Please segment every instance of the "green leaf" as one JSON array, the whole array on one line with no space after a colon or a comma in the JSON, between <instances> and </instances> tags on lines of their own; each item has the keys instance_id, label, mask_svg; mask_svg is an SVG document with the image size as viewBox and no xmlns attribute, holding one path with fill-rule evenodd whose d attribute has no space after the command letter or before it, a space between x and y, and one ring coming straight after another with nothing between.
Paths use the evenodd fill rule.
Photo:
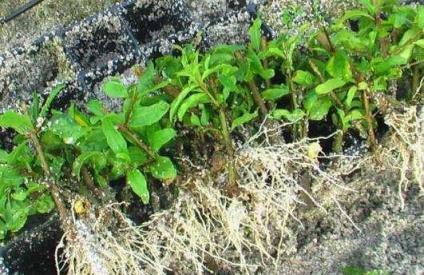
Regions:
<instances>
[{"instance_id":1,"label":"green leaf","mask_svg":"<svg viewBox=\"0 0 424 275\"><path fill-rule=\"evenodd\" d=\"M154 66L152 62L150 62L147 67L143 74L141 76L137 85L137 90L140 95L143 96L151 92L151 89L154 85L155 70ZM157 89L163 88L164 86L160 85Z\"/></svg>"},{"instance_id":2,"label":"green leaf","mask_svg":"<svg viewBox=\"0 0 424 275\"><path fill-rule=\"evenodd\" d=\"M277 109L272 112L272 117L276 119L280 119L283 118L291 122L296 122L303 118L305 115L305 113L300 109L296 109L291 112L289 110L283 109Z\"/></svg>"},{"instance_id":3,"label":"green leaf","mask_svg":"<svg viewBox=\"0 0 424 275\"><path fill-rule=\"evenodd\" d=\"M12 194L12 198L15 200L19 201L23 201L27 198L28 194L25 190L21 189L18 190L18 191Z\"/></svg>"},{"instance_id":4,"label":"green leaf","mask_svg":"<svg viewBox=\"0 0 424 275\"><path fill-rule=\"evenodd\" d=\"M50 125L50 130L59 137L60 137L65 144L75 144L81 137L85 135L86 132L83 127L82 127L73 120L66 114L59 114L52 118Z\"/></svg>"},{"instance_id":5,"label":"green leaf","mask_svg":"<svg viewBox=\"0 0 424 275\"><path fill-rule=\"evenodd\" d=\"M318 121L324 119L327 115L332 105L333 105L331 99L327 96L323 97L319 97L315 92L310 92L306 97L304 103L304 107L308 114L309 119L312 120Z\"/></svg>"},{"instance_id":6,"label":"green leaf","mask_svg":"<svg viewBox=\"0 0 424 275\"><path fill-rule=\"evenodd\" d=\"M97 100L91 100L87 103L87 107L88 111L97 116L102 117L106 114L104 107L101 101Z\"/></svg>"},{"instance_id":7,"label":"green leaf","mask_svg":"<svg viewBox=\"0 0 424 275\"><path fill-rule=\"evenodd\" d=\"M341 20L341 22L345 22L347 20L353 19L366 18L374 21L374 18L368 13L362 10L354 9L355 10L350 10L345 12L343 17L339 20Z\"/></svg>"},{"instance_id":8,"label":"green leaf","mask_svg":"<svg viewBox=\"0 0 424 275\"><path fill-rule=\"evenodd\" d=\"M377 74L384 74L388 72L391 69L396 66L402 65L407 63L407 59L399 55L400 56L391 56L385 60L383 60L374 65L373 63L373 65L374 69Z\"/></svg>"},{"instance_id":9,"label":"green leaf","mask_svg":"<svg viewBox=\"0 0 424 275\"><path fill-rule=\"evenodd\" d=\"M245 113L241 116L237 118L232 121L231 130L232 131L236 128L258 117L258 110L257 110L253 113L249 113L247 112Z\"/></svg>"},{"instance_id":10,"label":"green leaf","mask_svg":"<svg viewBox=\"0 0 424 275\"><path fill-rule=\"evenodd\" d=\"M284 58L285 56L283 51L277 47L273 46L275 47L269 46L265 51L261 51L258 55L261 60L271 57L275 57Z\"/></svg>"},{"instance_id":11,"label":"green leaf","mask_svg":"<svg viewBox=\"0 0 424 275\"><path fill-rule=\"evenodd\" d=\"M352 101L358 89L356 86L352 86L349 90L347 94L346 98L344 102L345 105L350 108L351 106Z\"/></svg>"},{"instance_id":12,"label":"green leaf","mask_svg":"<svg viewBox=\"0 0 424 275\"><path fill-rule=\"evenodd\" d=\"M352 78L352 74L350 65L348 57L344 52L340 51L338 51L329 61L327 65L326 69L330 75L334 78L342 79L347 81L351 79Z\"/></svg>"},{"instance_id":13,"label":"green leaf","mask_svg":"<svg viewBox=\"0 0 424 275\"><path fill-rule=\"evenodd\" d=\"M173 123L174 121L175 115L177 112L181 104L188 95L190 93L196 89L197 87L197 85L190 85L192 86L185 87L181 92L174 100L171 104L170 111L170 119Z\"/></svg>"},{"instance_id":14,"label":"green leaf","mask_svg":"<svg viewBox=\"0 0 424 275\"><path fill-rule=\"evenodd\" d=\"M261 25L262 23L260 19L258 18L256 19L255 19L252 25L249 30L250 44L254 50L259 51L261 46L261 38L262 40L261 31Z\"/></svg>"},{"instance_id":15,"label":"green leaf","mask_svg":"<svg viewBox=\"0 0 424 275\"><path fill-rule=\"evenodd\" d=\"M167 143L171 140L176 136L176 132L174 129L170 128L166 128L155 132L151 135L148 137L149 143L152 149L157 152Z\"/></svg>"},{"instance_id":16,"label":"green leaf","mask_svg":"<svg viewBox=\"0 0 424 275\"><path fill-rule=\"evenodd\" d=\"M421 30L416 28L412 28L412 29L407 30L403 35L399 43L399 46L404 46L409 43L413 42L417 37L420 37L422 31Z\"/></svg>"},{"instance_id":17,"label":"green leaf","mask_svg":"<svg viewBox=\"0 0 424 275\"><path fill-rule=\"evenodd\" d=\"M12 128L13 129L20 134L24 135L28 133L32 130L33 130L33 126L29 117L25 115L23 115L13 111L8 111L0 116L0 127L8 128Z\"/></svg>"},{"instance_id":18,"label":"green leaf","mask_svg":"<svg viewBox=\"0 0 424 275\"><path fill-rule=\"evenodd\" d=\"M250 63L251 72L249 73L254 73L260 75L263 79L267 80L270 79L275 76L275 72L274 69L270 68L266 69L263 65L257 54L253 51L249 49L248 51L248 55L247 56ZM251 80L252 76L251 76L246 80Z\"/></svg>"},{"instance_id":19,"label":"green leaf","mask_svg":"<svg viewBox=\"0 0 424 275\"><path fill-rule=\"evenodd\" d=\"M287 85L282 84L278 87L270 88L266 90L262 93L262 97L266 100L275 100L280 98L284 96L289 94L289 89Z\"/></svg>"},{"instance_id":20,"label":"green leaf","mask_svg":"<svg viewBox=\"0 0 424 275\"><path fill-rule=\"evenodd\" d=\"M0 240L4 240L6 237L8 229L7 228L6 224L0 219Z\"/></svg>"},{"instance_id":21,"label":"green leaf","mask_svg":"<svg viewBox=\"0 0 424 275\"><path fill-rule=\"evenodd\" d=\"M130 146L128 149L131 162L136 166L138 166L142 165L147 162L148 158L147 154L143 150L138 147L134 146Z\"/></svg>"},{"instance_id":22,"label":"green leaf","mask_svg":"<svg viewBox=\"0 0 424 275\"><path fill-rule=\"evenodd\" d=\"M196 93L198 94L194 94L187 98L181 105L178 111L178 118L181 122L182 121L185 114L189 109L196 106L200 104L208 103L210 102L210 98L207 94L203 93Z\"/></svg>"},{"instance_id":23,"label":"green leaf","mask_svg":"<svg viewBox=\"0 0 424 275\"><path fill-rule=\"evenodd\" d=\"M337 78L332 79L328 80L322 84L318 85L315 90L318 95L328 94L329 93L336 89L343 87L346 83L344 80Z\"/></svg>"},{"instance_id":24,"label":"green leaf","mask_svg":"<svg viewBox=\"0 0 424 275\"><path fill-rule=\"evenodd\" d=\"M194 113L191 113L190 118L190 123L196 126L200 126L198 127L202 126L202 124L200 120L199 116Z\"/></svg>"},{"instance_id":25,"label":"green leaf","mask_svg":"<svg viewBox=\"0 0 424 275\"><path fill-rule=\"evenodd\" d=\"M159 156L151 166L150 164L150 171L154 177L158 179L165 180L173 179L177 176L177 172L171 160L167 157Z\"/></svg>"},{"instance_id":26,"label":"green leaf","mask_svg":"<svg viewBox=\"0 0 424 275\"><path fill-rule=\"evenodd\" d=\"M36 204L36 208L37 212L43 214L51 212L54 209L55 205L55 204L52 198L49 194L44 194L39 198L37 199Z\"/></svg>"},{"instance_id":27,"label":"green leaf","mask_svg":"<svg viewBox=\"0 0 424 275\"><path fill-rule=\"evenodd\" d=\"M131 188L133 192L139 196L144 204L148 204L150 200L150 195L145 177L138 169L134 169L127 174L127 183Z\"/></svg>"},{"instance_id":28,"label":"green leaf","mask_svg":"<svg viewBox=\"0 0 424 275\"><path fill-rule=\"evenodd\" d=\"M167 102L163 101L159 101L158 103L148 106L139 106L134 110L132 115L130 119L130 126L134 128L151 125L161 120L164 115L168 112L170 106Z\"/></svg>"},{"instance_id":29,"label":"green leaf","mask_svg":"<svg viewBox=\"0 0 424 275\"><path fill-rule=\"evenodd\" d=\"M32 123L35 125L37 124L37 118L39 117L40 107L40 102L38 94L35 92L33 92L32 97L32 102L29 109L29 115L30 113Z\"/></svg>"},{"instance_id":30,"label":"green leaf","mask_svg":"<svg viewBox=\"0 0 424 275\"><path fill-rule=\"evenodd\" d=\"M122 82L122 81L116 78L108 80L103 86L103 89L106 95L113 98L124 98L128 96L128 92L126 87Z\"/></svg>"},{"instance_id":31,"label":"green leaf","mask_svg":"<svg viewBox=\"0 0 424 275\"><path fill-rule=\"evenodd\" d=\"M417 40L414 44L420 47L420 48L424 48L424 39L419 39L421 40Z\"/></svg>"},{"instance_id":32,"label":"green leaf","mask_svg":"<svg viewBox=\"0 0 424 275\"><path fill-rule=\"evenodd\" d=\"M424 6L420 5L418 7L416 18L416 23L418 27L418 28L423 29L424 27Z\"/></svg>"},{"instance_id":33,"label":"green leaf","mask_svg":"<svg viewBox=\"0 0 424 275\"><path fill-rule=\"evenodd\" d=\"M114 125L113 120L111 116L106 116L102 121L102 130L104 135L105 135L107 142L109 146L115 154L123 153L127 152L127 143L121 133L117 130L117 126Z\"/></svg>"},{"instance_id":34,"label":"green leaf","mask_svg":"<svg viewBox=\"0 0 424 275\"><path fill-rule=\"evenodd\" d=\"M8 214L7 212L6 217L6 221L8 228L10 231L15 232L19 231L25 224L27 220L29 210L27 207L21 206L14 206L13 209L10 209Z\"/></svg>"},{"instance_id":35,"label":"green leaf","mask_svg":"<svg viewBox=\"0 0 424 275\"><path fill-rule=\"evenodd\" d=\"M373 4L372 0L360 0L360 1L365 8L367 8L368 12L372 15L375 15L376 11L376 7Z\"/></svg>"},{"instance_id":36,"label":"green leaf","mask_svg":"<svg viewBox=\"0 0 424 275\"><path fill-rule=\"evenodd\" d=\"M62 84L53 88L45 102L40 112L39 116L45 118L51 106L53 101L58 95L65 87L66 86Z\"/></svg>"},{"instance_id":37,"label":"green leaf","mask_svg":"<svg viewBox=\"0 0 424 275\"><path fill-rule=\"evenodd\" d=\"M0 163L6 163L8 158L8 153L5 151L0 149Z\"/></svg>"},{"instance_id":38,"label":"green leaf","mask_svg":"<svg viewBox=\"0 0 424 275\"><path fill-rule=\"evenodd\" d=\"M78 179L80 179L80 171L83 165L91 159L93 158L97 158L101 159L105 157L101 152L93 151L84 151L86 152L82 152L75 160L73 164L72 174L75 176L77 176Z\"/></svg>"},{"instance_id":39,"label":"green leaf","mask_svg":"<svg viewBox=\"0 0 424 275\"><path fill-rule=\"evenodd\" d=\"M300 85L305 87L309 87L314 84L314 83L316 79L314 75L307 71L299 70L295 72L293 79L294 82Z\"/></svg>"},{"instance_id":40,"label":"green leaf","mask_svg":"<svg viewBox=\"0 0 424 275\"><path fill-rule=\"evenodd\" d=\"M410 44L412 45L409 45L403 49L403 51L398 55L401 57L405 60L406 60L405 63L407 63L412 55L413 47L414 49L414 44Z\"/></svg>"}]
</instances>

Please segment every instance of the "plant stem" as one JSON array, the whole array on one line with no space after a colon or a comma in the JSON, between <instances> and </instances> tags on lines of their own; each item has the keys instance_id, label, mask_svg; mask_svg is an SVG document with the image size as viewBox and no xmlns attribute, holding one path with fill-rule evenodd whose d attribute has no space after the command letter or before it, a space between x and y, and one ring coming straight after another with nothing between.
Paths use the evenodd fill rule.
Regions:
<instances>
[{"instance_id":1,"label":"plant stem","mask_svg":"<svg viewBox=\"0 0 424 275\"><path fill-rule=\"evenodd\" d=\"M343 144L344 132L340 130L335 136L335 138L332 145L332 149L337 153L341 153L343 149Z\"/></svg>"},{"instance_id":2,"label":"plant stem","mask_svg":"<svg viewBox=\"0 0 424 275\"><path fill-rule=\"evenodd\" d=\"M382 52L383 57L387 57L388 53L388 42L389 42L387 37L380 37L379 40L380 48L381 54ZM375 17L376 28L378 28L381 26L382 22L381 15L381 11L377 9Z\"/></svg>"},{"instance_id":3,"label":"plant stem","mask_svg":"<svg viewBox=\"0 0 424 275\"><path fill-rule=\"evenodd\" d=\"M41 167L44 173L47 178L47 184L58 210L61 221L65 224L68 217L67 210L63 202L60 197L60 191L57 185L53 182L50 170L41 145L37 136L33 131L29 135L31 140L34 145L38 158L40 161Z\"/></svg>"},{"instance_id":4,"label":"plant stem","mask_svg":"<svg viewBox=\"0 0 424 275\"><path fill-rule=\"evenodd\" d=\"M131 141L138 147L147 153L151 159L156 159L157 155L149 146L145 144L141 141L140 140L135 133L132 132L129 128L124 125L120 125L118 128L118 130L130 138Z\"/></svg>"},{"instance_id":5,"label":"plant stem","mask_svg":"<svg viewBox=\"0 0 424 275\"><path fill-rule=\"evenodd\" d=\"M226 187L227 192L231 195L234 195L235 191L238 190L237 182L236 181L237 175L234 163L234 151L228 126L224 108L221 107L219 110L219 117L221 125L222 134L224 141L225 146L230 158L230 162L228 164L229 181L227 186Z\"/></svg>"},{"instance_id":6,"label":"plant stem","mask_svg":"<svg viewBox=\"0 0 424 275\"><path fill-rule=\"evenodd\" d=\"M237 183L237 173L235 168L234 159L234 155L235 151L233 146L230 132L227 121L226 110L225 105L217 103L216 107L218 107L219 119L221 126L221 136L224 142L224 145L229 156L228 171L229 176L228 177L228 183L225 188L227 193L231 196L238 194L239 190ZM210 81L211 93L206 92L215 98L218 95L216 79L211 77Z\"/></svg>"},{"instance_id":7,"label":"plant stem","mask_svg":"<svg viewBox=\"0 0 424 275\"><path fill-rule=\"evenodd\" d=\"M88 167L83 166L81 169L83 180L86 186L92 191L94 195L100 199L104 196L103 192L98 188L95 185L92 177L90 171L86 168Z\"/></svg>"},{"instance_id":8,"label":"plant stem","mask_svg":"<svg viewBox=\"0 0 424 275\"><path fill-rule=\"evenodd\" d=\"M266 118L268 114L268 110L266 106L264 101L261 96L258 88L253 80L249 81L248 80L248 84L252 94L255 103L259 108L262 120Z\"/></svg>"},{"instance_id":9,"label":"plant stem","mask_svg":"<svg viewBox=\"0 0 424 275\"><path fill-rule=\"evenodd\" d=\"M255 103L259 108L262 120L266 118L268 114L268 110L266 106L264 101L261 96L258 88L253 80L251 80L247 82L247 83L251 92ZM242 60L243 58L240 52L237 52L236 51L235 56L238 60Z\"/></svg>"},{"instance_id":10,"label":"plant stem","mask_svg":"<svg viewBox=\"0 0 424 275\"><path fill-rule=\"evenodd\" d=\"M261 47L262 51L265 51L267 47L267 41L265 37L262 37L261 42ZM263 65L265 69L268 69L268 62L265 57L265 59L263 61ZM266 79L265 82L266 88L269 88L271 85L271 83L269 79Z\"/></svg>"},{"instance_id":11,"label":"plant stem","mask_svg":"<svg viewBox=\"0 0 424 275\"><path fill-rule=\"evenodd\" d=\"M130 93L131 101L130 106L128 110L125 114L125 120L124 125L127 126L131 117L131 115L135 106L135 104L137 100L137 95L135 91L133 90L131 90Z\"/></svg>"},{"instance_id":12,"label":"plant stem","mask_svg":"<svg viewBox=\"0 0 424 275\"><path fill-rule=\"evenodd\" d=\"M327 41L330 48L330 51L334 54L336 51L334 46L330 38L330 36L328 32L326 27L325 26L322 28L325 35Z\"/></svg>"},{"instance_id":13,"label":"plant stem","mask_svg":"<svg viewBox=\"0 0 424 275\"><path fill-rule=\"evenodd\" d=\"M411 95L416 94L419 87L420 83L420 78L419 80L420 74L419 70L418 65L414 65L412 71L413 76L412 74L411 92L412 91Z\"/></svg>"},{"instance_id":14,"label":"plant stem","mask_svg":"<svg viewBox=\"0 0 424 275\"><path fill-rule=\"evenodd\" d=\"M368 138L371 148L371 149L374 153L377 147L377 143L374 130L373 127L373 117L370 109L369 96L369 92L367 89L363 91L363 101L364 107L366 114L366 118L368 126Z\"/></svg>"}]
</instances>

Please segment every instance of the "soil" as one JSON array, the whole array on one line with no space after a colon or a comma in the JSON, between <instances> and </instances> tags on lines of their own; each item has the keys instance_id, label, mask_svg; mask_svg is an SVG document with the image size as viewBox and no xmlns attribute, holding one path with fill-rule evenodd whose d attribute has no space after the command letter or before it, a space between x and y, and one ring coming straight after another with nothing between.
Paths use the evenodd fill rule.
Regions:
<instances>
[{"instance_id":1,"label":"soil","mask_svg":"<svg viewBox=\"0 0 424 275\"><path fill-rule=\"evenodd\" d=\"M340 210L335 207L327 208L327 214L317 211L313 211L308 214L300 213L304 227L297 226L293 229L295 237L293 241L295 249L290 257L281 265L280 274L338 274L345 266L358 266L370 270L378 269L397 274L424 274L424 197L420 197L418 187L412 186L404 193L406 204L402 210L397 188L397 175L390 171L378 171L364 167L357 176L349 180L353 182L348 186L356 191L337 195L342 208L346 211L358 228L354 227L348 219L341 215Z\"/></svg>"}]
</instances>

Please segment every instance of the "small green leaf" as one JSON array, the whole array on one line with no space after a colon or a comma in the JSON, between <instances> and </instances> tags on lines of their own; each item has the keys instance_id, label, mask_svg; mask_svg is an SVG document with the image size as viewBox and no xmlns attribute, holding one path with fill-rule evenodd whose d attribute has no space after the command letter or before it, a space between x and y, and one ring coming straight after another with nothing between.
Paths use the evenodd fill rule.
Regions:
<instances>
[{"instance_id":1,"label":"small green leaf","mask_svg":"<svg viewBox=\"0 0 424 275\"><path fill-rule=\"evenodd\" d=\"M372 15L375 15L376 11L376 8L373 3L375 3L374 1L370 0L360 0L360 1L365 8L367 8L368 12Z\"/></svg>"},{"instance_id":2,"label":"small green leaf","mask_svg":"<svg viewBox=\"0 0 424 275\"><path fill-rule=\"evenodd\" d=\"M62 139L65 144L75 144L81 137L85 135L85 129L78 124L66 114L59 114L52 118L50 126L50 130L56 135Z\"/></svg>"},{"instance_id":3,"label":"small green leaf","mask_svg":"<svg viewBox=\"0 0 424 275\"><path fill-rule=\"evenodd\" d=\"M305 115L305 113L300 109L295 109L294 111L290 112L289 110L283 109L277 109L272 112L272 117L276 119L280 119L283 118L289 121L290 122L296 122L303 118Z\"/></svg>"},{"instance_id":4,"label":"small green leaf","mask_svg":"<svg viewBox=\"0 0 424 275\"><path fill-rule=\"evenodd\" d=\"M8 128L12 128L17 132L20 134L26 134L33 130L33 126L29 117L18 113L13 111L8 111L0 116L0 127Z\"/></svg>"},{"instance_id":5,"label":"small green leaf","mask_svg":"<svg viewBox=\"0 0 424 275\"><path fill-rule=\"evenodd\" d=\"M97 116L102 117L106 114L104 107L101 101L97 100L91 100L87 103L87 107L88 111Z\"/></svg>"},{"instance_id":6,"label":"small green leaf","mask_svg":"<svg viewBox=\"0 0 424 275\"><path fill-rule=\"evenodd\" d=\"M421 30L417 28L413 28L408 30L403 34L403 35L399 43L399 46L404 46L409 43L413 42L416 38L420 36L422 30Z\"/></svg>"},{"instance_id":7,"label":"small green leaf","mask_svg":"<svg viewBox=\"0 0 424 275\"><path fill-rule=\"evenodd\" d=\"M40 112L39 116L45 118L54 100L58 95L65 87L66 86L62 84L53 88L45 102Z\"/></svg>"},{"instance_id":8,"label":"small green leaf","mask_svg":"<svg viewBox=\"0 0 424 275\"><path fill-rule=\"evenodd\" d=\"M196 126L200 126L198 127L202 126L199 116L194 113L191 113L190 120L191 124L195 125Z\"/></svg>"},{"instance_id":9,"label":"small green leaf","mask_svg":"<svg viewBox=\"0 0 424 275\"><path fill-rule=\"evenodd\" d=\"M75 160L73 164L72 174L75 176L77 176L78 179L80 179L80 171L83 165L91 159L94 158L100 158L100 159L104 158L104 156L101 152L93 151L84 151L86 152L82 152Z\"/></svg>"},{"instance_id":10,"label":"small green leaf","mask_svg":"<svg viewBox=\"0 0 424 275\"><path fill-rule=\"evenodd\" d=\"M293 79L294 82L300 85L305 87L309 87L314 84L315 80L316 79L314 75L309 72L301 70L299 70L295 72Z\"/></svg>"},{"instance_id":11,"label":"small green leaf","mask_svg":"<svg viewBox=\"0 0 424 275\"><path fill-rule=\"evenodd\" d=\"M130 146L128 149L131 162L136 166L139 166L145 164L148 159L147 153L138 147L134 146Z\"/></svg>"},{"instance_id":12,"label":"small green leaf","mask_svg":"<svg viewBox=\"0 0 424 275\"><path fill-rule=\"evenodd\" d=\"M173 123L174 122L174 118L181 104L188 95L197 88L197 85L190 85L192 86L185 87L181 92L174 100L171 104L170 111L170 119Z\"/></svg>"},{"instance_id":13,"label":"small green leaf","mask_svg":"<svg viewBox=\"0 0 424 275\"><path fill-rule=\"evenodd\" d=\"M19 191L12 194L12 198L15 200L19 201L23 201L27 198L28 194L26 191L21 189L20 191L19 189Z\"/></svg>"},{"instance_id":14,"label":"small green leaf","mask_svg":"<svg viewBox=\"0 0 424 275\"><path fill-rule=\"evenodd\" d=\"M168 157L164 157L160 156L155 161L150 167L150 171L155 178L163 180L173 179L177 176L177 172L172 162Z\"/></svg>"},{"instance_id":15,"label":"small green leaf","mask_svg":"<svg viewBox=\"0 0 424 275\"><path fill-rule=\"evenodd\" d=\"M52 198L49 194L43 194L42 196L38 198L36 202L36 206L35 206L38 213L43 214L51 212L51 210L53 210L55 206L55 204Z\"/></svg>"},{"instance_id":16,"label":"small green leaf","mask_svg":"<svg viewBox=\"0 0 424 275\"><path fill-rule=\"evenodd\" d=\"M0 163L6 163L8 158L8 153L5 151L0 149Z\"/></svg>"},{"instance_id":17,"label":"small green leaf","mask_svg":"<svg viewBox=\"0 0 424 275\"><path fill-rule=\"evenodd\" d=\"M344 102L345 105L350 108L351 106L352 101L358 89L356 86L352 86L349 90L347 94L346 98Z\"/></svg>"},{"instance_id":18,"label":"small green leaf","mask_svg":"<svg viewBox=\"0 0 424 275\"><path fill-rule=\"evenodd\" d=\"M263 98L266 100L275 100L280 98L284 96L289 94L289 89L287 85L282 84L278 87L270 88L266 90L262 93Z\"/></svg>"},{"instance_id":19,"label":"small green leaf","mask_svg":"<svg viewBox=\"0 0 424 275\"><path fill-rule=\"evenodd\" d=\"M333 105L331 99L327 96L323 97L319 97L315 92L310 92L306 97L304 102L304 106L308 114L309 119L312 120L318 121L324 119L327 115L332 105Z\"/></svg>"},{"instance_id":20,"label":"small green leaf","mask_svg":"<svg viewBox=\"0 0 424 275\"><path fill-rule=\"evenodd\" d=\"M19 207L15 206L14 208L9 210L10 211L7 216L6 221L9 230L13 232L16 232L20 230L25 224L27 220L29 209L26 207Z\"/></svg>"},{"instance_id":21,"label":"small green leaf","mask_svg":"<svg viewBox=\"0 0 424 275\"><path fill-rule=\"evenodd\" d=\"M343 87L346 83L344 80L337 78L332 79L328 80L322 84L318 85L315 90L318 95L328 94L329 93L336 89Z\"/></svg>"},{"instance_id":22,"label":"small green leaf","mask_svg":"<svg viewBox=\"0 0 424 275\"><path fill-rule=\"evenodd\" d=\"M148 204L150 200L150 195L145 177L138 169L134 169L127 174L127 184L130 186L134 193L138 195L141 199L144 204Z\"/></svg>"},{"instance_id":23,"label":"small green leaf","mask_svg":"<svg viewBox=\"0 0 424 275\"><path fill-rule=\"evenodd\" d=\"M121 133L117 130L117 126L114 125L113 120L110 116L106 116L102 121L102 130L104 135L105 135L107 142L109 146L115 154L117 154L127 152L127 144L124 138Z\"/></svg>"},{"instance_id":24,"label":"small green leaf","mask_svg":"<svg viewBox=\"0 0 424 275\"><path fill-rule=\"evenodd\" d=\"M175 137L176 133L175 129L170 128L166 128L155 132L151 135L149 137L149 143L152 149L157 152L167 143Z\"/></svg>"},{"instance_id":25,"label":"small green leaf","mask_svg":"<svg viewBox=\"0 0 424 275\"><path fill-rule=\"evenodd\" d=\"M419 39L421 40L415 41L417 42L413 43L421 48L424 48L424 39Z\"/></svg>"},{"instance_id":26,"label":"small green leaf","mask_svg":"<svg viewBox=\"0 0 424 275\"><path fill-rule=\"evenodd\" d=\"M161 120L168 111L170 106L167 102L163 101L159 101L158 103L148 106L138 106L134 111L130 119L130 126L134 128L151 125Z\"/></svg>"},{"instance_id":27,"label":"small green leaf","mask_svg":"<svg viewBox=\"0 0 424 275\"><path fill-rule=\"evenodd\" d=\"M8 229L7 228L6 224L0 219L0 240L4 240L6 237Z\"/></svg>"},{"instance_id":28,"label":"small green leaf","mask_svg":"<svg viewBox=\"0 0 424 275\"><path fill-rule=\"evenodd\" d=\"M198 94L194 94L187 98L181 105L178 111L178 118L181 122L182 121L185 114L189 109L196 106L200 104L209 103L210 101L210 99L208 95L204 93L196 93Z\"/></svg>"},{"instance_id":29,"label":"small green leaf","mask_svg":"<svg viewBox=\"0 0 424 275\"><path fill-rule=\"evenodd\" d=\"M388 58L384 60L373 60L373 68L376 73L381 75L382 74L387 74L390 69L397 66L402 65L407 63L407 60L403 57L399 55L395 55L397 56L391 56Z\"/></svg>"},{"instance_id":30,"label":"small green leaf","mask_svg":"<svg viewBox=\"0 0 424 275\"><path fill-rule=\"evenodd\" d=\"M231 130L232 131L236 128L254 119L258 116L258 110L257 110L253 113L249 113L247 112L245 113L241 116L237 118L232 121Z\"/></svg>"},{"instance_id":31,"label":"small green leaf","mask_svg":"<svg viewBox=\"0 0 424 275\"><path fill-rule=\"evenodd\" d=\"M374 18L368 13L362 10L354 9L356 10L350 10L345 12L344 16L340 19L342 21L340 22L345 22L347 20L353 19L366 18L372 20L374 20Z\"/></svg>"},{"instance_id":32,"label":"small green leaf","mask_svg":"<svg viewBox=\"0 0 424 275\"><path fill-rule=\"evenodd\" d=\"M154 86L155 69L153 64L154 63L150 62L147 67L146 69L141 76L138 82L137 87L137 92L142 96L143 96L150 92L152 87Z\"/></svg>"},{"instance_id":33,"label":"small green leaf","mask_svg":"<svg viewBox=\"0 0 424 275\"><path fill-rule=\"evenodd\" d=\"M37 118L39 117L40 107L40 102L38 94L35 92L33 92L32 97L32 102L29 109L29 113L31 116L31 120L34 125L38 124L37 123Z\"/></svg>"},{"instance_id":34,"label":"small green leaf","mask_svg":"<svg viewBox=\"0 0 424 275\"><path fill-rule=\"evenodd\" d=\"M115 78L115 79L108 80L103 86L103 89L106 95L113 98L124 98L128 96L128 92L127 89L123 83L119 79Z\"/></svg>"},{"instance_id":35,"label":"small green leaf","mask_svg":"<svg viewBox=\"0 0 424 275\"><path fill-rule=\"evenodd\" d=\"M424 27L424 6L420 5L418 7L416 18L416 23L418 27L418 28L423 29Z\"/></svg>"},{"instance_id":36,"label":"small green leaf","mask_svg":"<svg viewBox=\"0 0 424 275\"><path fill-rule=\"evenodd\" d=\"M343 51L338 51L329 61L327 65L326 69L333 78L337 78L340 79L349 80L352 78L352 74L350 65L348 57Z\"/></svg>"},{"instance_id":37,"label":"small green leaf","mask_svg":"<svg viewBox=\"0 0 424 275\"><path fill-rule=\"evenodd\" d=\"M256 19L255 19L252 25L249 30L250 44L254 50L259 51L260 49L262 36L261 35L261 27L262 23L260 19L258 18Z\"/></svg>"}]
</instances>

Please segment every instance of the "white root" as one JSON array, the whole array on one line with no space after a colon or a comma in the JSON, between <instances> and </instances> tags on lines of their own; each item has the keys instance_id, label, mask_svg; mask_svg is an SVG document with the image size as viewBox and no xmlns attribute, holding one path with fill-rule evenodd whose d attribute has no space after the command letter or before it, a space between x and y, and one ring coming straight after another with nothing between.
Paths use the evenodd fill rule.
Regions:
<instances>
[{"instance_id":1,"label":"white root","mask_svg":"<svg viewBox=\"0 0 424 275\"><path fill-rule=\"evenodd\" d=\"M404 207L403 193L411 182L417 183L422 193L424 190L424 117L423 113L419 114L418 107L413 106L404 108L403 112L391 112L385 119L386 124L392 129L393 133L390 137L381 153L381 161L389 168L399 170L400 176L398 190L402 207Z\"/></svg>"},{"instance_id":2,"label":"white root","mask_svg":"<svg viewBox=\"0 0 424 275\"><path fill-rule=\"evenodd\" d=\"M84 217L73 218L78 232L70 232L61 244L62 256L57 258L59 268L66 266L69 274L164 274L166 270L171 270L178 274L203 274L208 270L213 272L222 269L232 272L252 273L260 266L274 266L277 270L280 261L290 247L285 241L290 233L288 224L298 220L295 214L295 209L301 205L321 208L320 201L315 196L310 183L314 182L322 186L334 187L344 192L351 190L344 186L341 176L349 173L358 168L358 160L352 157L342 156L334 157L345 162L344 169L323 169L310 151L316 147L317 139L306 139L295 143L274 145L256 144L252 139L237 150L235 161L239 176L240 195L230 198L215 180L211 179L207 170L189 177L180 189L180 193L174 205L171 209L152 215L149 221L140 226L135 226L119 209L119 205L111 205L92 211ZM310 180L305 182L301 179L304 174L310 175Z\"/></svg>"}]
</instances>

